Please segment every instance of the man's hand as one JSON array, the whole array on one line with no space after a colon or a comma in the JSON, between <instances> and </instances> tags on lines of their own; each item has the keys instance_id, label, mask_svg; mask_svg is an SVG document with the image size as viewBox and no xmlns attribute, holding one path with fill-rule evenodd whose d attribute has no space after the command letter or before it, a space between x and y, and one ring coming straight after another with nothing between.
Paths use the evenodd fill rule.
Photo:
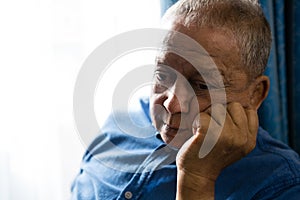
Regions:
<instances>
[{"instance_id":1,"label":"man's hand","mask_svg":"<svg viewBox=\"0 0 300 200\"><path fill-rule=\"evenodd\" d=\"M200 113L200 127L196 128L193 135L183 146L180 150L177 156L178 177L177 190L177 199L185 199L186 197L196 199L209 199L214 197L214 184L217 178L223 169L233 163L245 156L255 147L256 141L256 136L258 128L258 117L256 111L244 109L238 102L228 103L226 111L224 105L218 104L213 105L212 108ZM206 134L217 134L215 130L220 130L221 134L216 136L218 140L210 152L204 158L199 158L199 154L200 148L205 138ZM211 110L215 110L212 115ZM211 128L209 126L211 122Z\"/></svg>"}]
</instances>

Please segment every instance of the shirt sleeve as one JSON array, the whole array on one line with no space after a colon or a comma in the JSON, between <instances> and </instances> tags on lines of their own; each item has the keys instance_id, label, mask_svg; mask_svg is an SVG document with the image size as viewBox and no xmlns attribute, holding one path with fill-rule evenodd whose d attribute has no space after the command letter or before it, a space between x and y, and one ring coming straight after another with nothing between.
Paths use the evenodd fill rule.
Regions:
<instances>
[{"instance_id":1,"label":"shirt sleeve","mask_svg":"<svg viewBox=\"0 0 300 200\"><path fill-rule=\"evenodd\" d=\"M300 198L300 185L295 185L297 186L294 186L288 189L283 192L276 198L274 199L279 200L299 200Z\"/></svg>"}]
</instances>

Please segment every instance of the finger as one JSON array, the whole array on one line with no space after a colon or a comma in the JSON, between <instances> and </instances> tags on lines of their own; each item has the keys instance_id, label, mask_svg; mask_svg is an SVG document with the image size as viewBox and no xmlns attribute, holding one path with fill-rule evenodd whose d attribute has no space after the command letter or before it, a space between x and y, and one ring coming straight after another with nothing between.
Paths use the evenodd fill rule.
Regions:
<instances>
[{"instance_id":1,"label":"finger","mask_svg":"<svg viewBox=\"0 0 300 200\"><path fill-rule=\"evenodd\" d=\"M248 152L252 151L255 147L256 145L256 141L258 126L258 116L256 111L252 110L245 110L247 116L248 122L248 127L250 134L249 132L248 139Z\"/></svg>"},{"instance_id":2,"label":"finger","mask_svg":"<svg viewBox=\"0 0 300 200\"><path fill-rule=\"evenodd\" d=\"M248 121L248 128L251 134L251 135L255 135L256 136L258 128L258 116L256 111L251 109L252 110L249 109L245 110L245 111Z\"/></svg>"},{"instance_id":3,"label":"finger","mask_svg":"<svg viewBox=\"0 0 300 200\"><path fill-rule=\"evenodd\" d=\"M211 111L210 115L219 126L223 126L224 122L225 122L227 110L226 112L226 106L222 104L213 104L211 107Z\"/></svg>"},{"instance_id":4,"label":"finger","mask_svg":"<svg viewBox=\"0 0 300 200\"><path fill-rule=\"evenodd\" d=\"M201 127L200 116L200 112L195 118L193 121L192 126L194 136L195 135L197 130L197 129Z\"/></svg>"},{"instance_id":5,"label":"finger","mask_svg":"<svg viewBox=\"0 0 300 200\"><path fill-rule=\"evenodd\" d=\"M205 136L205 135L200 132L199 127L198 129L195 135L194 135L183 144L179 151L177 155L177 159L178 158L186 155L187 156L191 158L199 157L198 156L198 154L203 143Z\"/></svg>"},{"instance_id":6,"label":"finger","mask_svg":"<svg viewBox=\"0 0 300 200\"><path fill-rule=\"evenodd\" d=\"M206 114L208 113L202 112L201 112L199 116L200 117L199 122L200 120L200 127L197 127L201 129L197 129L197 131L198 131L202 134L206 135L208 129L210 124L211 119L210 115Z\"/></svg>"},{"instance_id":7,"label":"finger","mask_svg":"<svg viewBox=\"0 0 300 200\"><path fill-rule=\"evenodd\" d=\"M244 130L247 125L248 120L246 115L245 110L240 103L234 102L230 103L229 103L227 107L228 113L230 116L233 122L236 126L242 130Z\"/></svg>"},{"instance_id":8,"label":"finger","mask_svg":"<svg viewBox=\"0 0 300 200\"><path fill-rule=\"evenodd\" d=\"M219 125L211 116L206 113L200 113L201 122L207 120L205 123L205 125L202 124L200 130L200 132L205 132L205 135L204 140L201 146L201 148L199 152L199 158L203 158L209 154L217 143L222 134L223 126ZM200 133L200 135L204 135L202 134Z\"/></svg>"}]
</instances>

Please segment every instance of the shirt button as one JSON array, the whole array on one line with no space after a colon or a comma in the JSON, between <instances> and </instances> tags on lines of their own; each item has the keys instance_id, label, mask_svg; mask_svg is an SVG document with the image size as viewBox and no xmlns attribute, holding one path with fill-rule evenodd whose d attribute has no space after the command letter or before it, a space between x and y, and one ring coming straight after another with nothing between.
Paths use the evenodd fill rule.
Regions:
<instances>
[{"instance_id":1,"label":"shirt button","mask_svg":"<svg viewBox=\"0 0 300 200\"><path fill-rule=\"evenodd\" d=\"M130 191L126 191L128 192L125 192L125 198L127 199L131 199L133 195Z\"/></svg>"}]
</instances>

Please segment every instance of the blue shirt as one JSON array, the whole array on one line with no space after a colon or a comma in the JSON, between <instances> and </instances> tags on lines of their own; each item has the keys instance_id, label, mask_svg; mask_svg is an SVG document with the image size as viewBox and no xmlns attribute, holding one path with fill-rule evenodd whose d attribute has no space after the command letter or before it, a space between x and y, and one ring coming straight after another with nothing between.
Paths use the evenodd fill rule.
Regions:
<instances>
[{"instance_id":1,"label":"blue shirt","mask_svg":"<svg viewBox=\"0 0 300 200\"><path fill-rule=\"evenodd\" d=\"M164 143L152 125L149 115L149 107L148 100L140 100L141 108L129 113L116 113L110 116L102 129L98 137L93 141L84 155L80 171L72 185L72 199L88 200L109 199L147 199L164 200L175 199L176 189L176 178L177 174L175 161L177 151ZM300 160L298 155L286 145L278 141L271 138L268 133L261 128L258 129L257 144L254 150L244 158L224 169L218 178L216 183L215 194L215 199L282 199L287 200L300 199Z\"/></svg>"}]
</instances>

